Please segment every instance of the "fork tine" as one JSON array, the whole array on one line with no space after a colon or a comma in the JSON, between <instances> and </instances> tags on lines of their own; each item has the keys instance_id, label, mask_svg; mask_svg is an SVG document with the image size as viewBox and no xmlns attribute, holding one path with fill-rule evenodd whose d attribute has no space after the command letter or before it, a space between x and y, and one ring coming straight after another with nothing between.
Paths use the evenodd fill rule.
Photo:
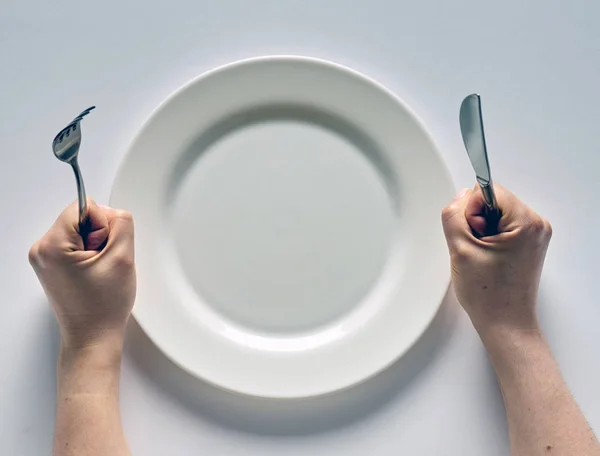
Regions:
<instances>
[{"instance_id":1,"label":"fork tine","mask_svg":"<svg viewBox=\"0 0 600 456\"><path fill-rule=\"evenodd\" d=\"M96 107L92 106L82 111L77 117L82 117L86 115L90 112Z\"/></svg>"},{"instance_id":2,"label":"fork tine","mask_svg":"<svg viewBox=\"0 0 600 456\"><path fill-rule=\"evenodd\" d=\"M74 131L77 124L78 125L81 119L77 119L72 121L63 129L66 130L70 130L72 127Z\"/></svg>"},{"instance_id":3,"label":"fork tine","mask_svg":"<svg viewBox=\"0 0 600 456\"><path fill-rule=\"evenodd\" d=\"M53 140L53 144L62 140L62 135L64 131L64 129L63 129L59 131Z\"/></svg>"},{"instance_id":4,"label":"fork tine","mask_svg":"<svg viewBox=\"0 0 600 456\"><path fill-rule=\"evenodd\" d=\"M63 139L71 134L71 129L74 133L77 129L77 126L83 117L85 116L95 108L95 106L91 106L83 111L68 124L67 126L60 130L53 140L53 145L62 142Z\"/></svg>"},{"instance_id":5,"label":"fork tine","mask_svg":"<svg viewBox=\"0 0 600 456\"><path fill-rule=\"evenodd\" d=\"M91 106L80 113L72 122L72 123L80 120L95 108L95 106Z\"/></svg>"},{"instance_id":6,"label":"fork tine","mask_svg":"<svg viewBox=\"0 0 600 456\"><path fill-rule=\"evenodd\" d=\"M59 132L55 137L53 141L53 144L57 142L62 142L65 136L68 136L69 131L72 125L71 122L68 126L59 131Z\"/></svg>"}]
</instances>

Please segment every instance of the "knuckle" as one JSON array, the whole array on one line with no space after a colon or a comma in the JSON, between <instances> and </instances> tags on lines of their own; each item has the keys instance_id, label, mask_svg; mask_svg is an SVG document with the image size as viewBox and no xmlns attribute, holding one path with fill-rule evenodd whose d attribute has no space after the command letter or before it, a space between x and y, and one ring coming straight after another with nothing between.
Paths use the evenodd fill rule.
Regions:
<instances>
[{"instance_id":1,"label":"knuckle","mask_svg":"<svg viewBox=\"0 0 600 456\"><path fill-rule=\"evenodd\" d=\"M553 229L551 224L548 220L544 219L543 219L545 227L544 232L548 238L551 238L553 233Z\"/></svg>"},{"instance_id":2,"label":"knuckle","mask_svg":"<svg viewBox=\"0 0 600 456\"><path fill-rule=\"evenodd\" d=\"M116 216L128 222L133 222L133 215L128 211L118 209L120 210L117 210Z\"/></svg>"},{"instance_id":3,"label":"knuckle","mask_svg":"<svg viewBox=\"0 0 600 456\"><path fill-rule=\"evenodd\" d=\"M126 270L134 268L134 260L133 255L129 254L126 250L120 250L113 253L113 263L117 268Z\"/></svg>"},{"instance_id":4,"label":"knuckle","mask_svg":"<svg viewBox=\"0 0 600 456\"><path fill-rule=\"evenodd\" d=\"M524 239L528 239L532 241L548 242L552 235L552 227L550 223L544 218L534 213L529 219L523 226L523 231Z\"/></svg>"},{"instance_id":5,"label":"knuckle","mask_svg":"<svg viewBox=\"0 0 600 456\"><path fill-rule=\"evenodd\" d=\"M452 261L458 263L463 263L469 261L471 256L471 250L469 245L465 242L458 242L453 245L451 249L451 253Z\"/></svg>"},{"instance_id":6,"label":"knuckle","mask_svg":"<svg viewBox=\"0 0 600 456\"><path fill-rule=\"evenodd\" d=\"M29 262L32 266L36 265L38 261L39 251L38 246L38 242L37 242L33 244L29 250L28 254L28 258Z\"/></svg>"},{"instance_id":7,"label":"knuckle","mask_svg":"<svg viewBox=\"0 0 600 456\"><path fill-rule=\"evenodd\" d=\"M48 259L52 257L55 249L52 243L48 238L44 237L36 243L35 248L36 257L44 259Z\"/></svg>"},{"instance_id":8,"label":"knuckle","mask_svg":"<svg viewBox=\"0 0 600 456\"><path fill-rule=\"evenodd\" d=\"M541 217L537 216L535 216L526 224L527 231L537 235L542 234L546 228L546 225L544 221Z\"/></svg>"},{"instance_id":9,"label":"knuckle","mask_svg":"<svg viewBox=\"0 0 600 456\"><path fill-rule=\"evenodd\" d=\"M441 214L442 220L445 224L447 222L455 216L457 212L455 207L453 205L449 205L443 208Z\"/></svg>"}]
</instances>

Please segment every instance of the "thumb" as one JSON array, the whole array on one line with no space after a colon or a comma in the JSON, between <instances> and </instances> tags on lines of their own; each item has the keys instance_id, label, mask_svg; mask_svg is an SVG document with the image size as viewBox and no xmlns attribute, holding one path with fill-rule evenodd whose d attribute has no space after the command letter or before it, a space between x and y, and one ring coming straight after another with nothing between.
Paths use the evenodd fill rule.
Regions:
<instances>
[{"instance_id":1,"label":"thumb","mask_svg":"<svg viewBox=\"0 0 600 456\"><path fill-rule=\"evenodd\" d=\"M108 240L106 246L106 250L119 250L126 256L133 258L134 244L134 227L132 213L119 209L107 208L108 223L109 227L108 232Z\"/></svg>"},{"instance_id":2,"label":"thumb","mask_svg":"<svg viewBox=\"0 0 600 456\"><path fill-rule=\"evenodd\" d=\"M476 184L467 204L465 214L467 221L473 232L481 238L487 234L494 234L497 229L498 221L498 217L489 213L483 194L478 185Z\"/></svg>"},{"instance_id":3,"label":"thumb","mask_svg":"<svg viewBox=\"0 0 600 456\"><path fill-rule=\"evenodd\" d=\"M490 214L483 196L477 185L470 198L466 208L466 218L474 233L482 237L487 235L512 231L521 225L524 219L527 219L527 208L516 196L500 185L496 183L495 190L498 204L499 214Z\"/></svg>"},{"instance_id":4,"label":"thumb","mask_svg":"<svg viewBox=\"0 0 600 456\"><path fill-rule=\"evenodd\" d=\"M466 208L472 193L471 189L462 189L451 203L442 210L442 223L447 242L449 246L452 246L457 238L464 236L464 233L470 233L470 228L465 216Z\"/></svg>"},{"instance_id":5,"label":"thumb","mask_svg":"<svg viewBox=\"0 0 600 456\"><path fill-rule=\"evenodd\" d=\"M60 215L53 226L50 231L56 239L60 239L65 242L64 247L71 251L97 250L101 247L108 237L108 220L104 211L92 200L88 198L88 217L84 227L79 227L79 212L77 200L68 206Z\"/></svg>"},{"instance_id":6,"label":"thumb","mask_svg":"<svg viewBox=\"0 0 600 456\"><path fill-rule=\"evenodd\" d=\"M84 233L80 233L85 237L84 241L86 250L100 250L103 246L108 238L109 230L109 224L107 215L105 210L99 206L92 200L88 200L88 218L86 222L86 229Z\"/></svg>"}]
</instances>

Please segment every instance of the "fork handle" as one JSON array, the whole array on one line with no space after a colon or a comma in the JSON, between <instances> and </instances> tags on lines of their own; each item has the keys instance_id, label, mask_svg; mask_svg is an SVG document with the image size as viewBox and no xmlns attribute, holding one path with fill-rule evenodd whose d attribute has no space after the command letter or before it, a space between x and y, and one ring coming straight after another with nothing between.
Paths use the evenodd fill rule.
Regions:
<instances>
[{"instance_id":1,"label":"fork handle","mask_svg":"<svg viewBox=\"0 0 600 456\"><path fill-rule=\"evenodd\" d=\"M86 193L81 171L77 160L74 160L71 164L72 168L74 172L77 186L78 199L79 215L79 230L81 235L84 239L87 234L88 228L88 209L87 202Z\"/></svg>"}]
</instances>

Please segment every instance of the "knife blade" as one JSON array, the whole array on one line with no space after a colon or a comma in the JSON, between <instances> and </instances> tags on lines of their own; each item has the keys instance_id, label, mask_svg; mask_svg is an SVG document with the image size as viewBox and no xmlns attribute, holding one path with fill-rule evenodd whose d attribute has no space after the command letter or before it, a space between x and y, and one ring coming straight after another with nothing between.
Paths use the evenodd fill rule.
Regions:
<instances>
[{"instance_id":1,"label":"knife blade","mask_svg":"<svg viewBox=\"0 0 600 456\"><path fill-rule=\"evenodd\" d=\"M501 213L498 207L495 195L491 174L484 132L481 108L481 100L479 94L471 94L464 99L460 107L459 120L463 141L472 165L476 175L477 181L482 193L485 204L483 214L486 220L486 224L483 232L473 233L479 236L489 236L497 234Z\"/></svg>"},{"instance_id":2,"label":"knife blade","mask_svg":"<svg viewBox=\"0 0 600 456\"><path fill-rule=\"evenodd\" d=\"M473 168L475 172L477 180L481 188L486 204L490 210L497 211L497 205L493 185L488 157L484 131L481 107L481 100L479 94L471 94L464 99L460 107L459 120L463 141Z\"/></svg>"},{"instance_id":3,"label":"knife blade","mask_svg":"<svg viewBox=\"0 0 600 456\"><path fill-rule=\"evenodd\" d=\"M489 164L482 120L480 95L476 94L471 94L464 99L461 105L459 118L462 137L469 157L478 181L483 185L488 185L491 179Z\"/></svg>"}]
</instances>

